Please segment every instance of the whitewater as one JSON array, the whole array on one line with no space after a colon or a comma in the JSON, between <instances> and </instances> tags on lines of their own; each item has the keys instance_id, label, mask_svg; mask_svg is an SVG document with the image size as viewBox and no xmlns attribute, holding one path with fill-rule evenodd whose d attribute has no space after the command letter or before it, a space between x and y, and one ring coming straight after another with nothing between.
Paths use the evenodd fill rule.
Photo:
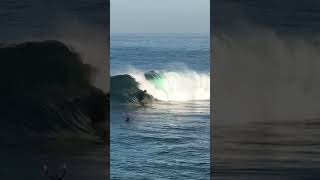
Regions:
<instances>
[{"instance_id":1,"label":"whitewater","mask_svg":"<svg viewBox=\"0 0 320 180\"><path fill-rule=\"evenodd\" d=\"M145 90L151 95L155 98L162 101L181 101L204 100L210 100L210 73L199 73L195 71L191 70L186 70L181 72L169 71L164 71L160 72L161 77L156 77L156 79L152 81L146 79L145 72L136 69L132 69L127 73L131 76L139 83L139 90Z\"/></svg>"}]
</instances>

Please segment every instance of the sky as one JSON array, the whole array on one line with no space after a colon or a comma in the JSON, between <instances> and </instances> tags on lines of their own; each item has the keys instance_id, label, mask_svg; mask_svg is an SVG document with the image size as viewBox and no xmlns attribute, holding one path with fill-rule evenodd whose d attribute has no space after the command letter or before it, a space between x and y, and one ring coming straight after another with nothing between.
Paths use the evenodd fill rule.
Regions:
<instances>
[{"instance_id":1,"label":"sky","mask_svg":"<svg viewBox=\"0 0 320 180\"><path fill-rule=\"evenodd\" d=\"M210 32L210 0L111 0L110 11L111 9L111 33L206 33Z\"/></svg>"}]
</instances>

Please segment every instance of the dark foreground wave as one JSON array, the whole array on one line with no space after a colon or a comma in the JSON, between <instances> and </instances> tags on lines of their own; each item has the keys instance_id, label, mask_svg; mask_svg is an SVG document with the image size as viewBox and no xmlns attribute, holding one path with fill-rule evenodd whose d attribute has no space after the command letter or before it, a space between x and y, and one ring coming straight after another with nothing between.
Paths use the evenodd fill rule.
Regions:
<instances>
[{"instance_id":1,"label":"dark foreground wave","mask_svg":"<svg viewBox=\"0 0 320 180\"><path fill-rule=\"evenodd\" d=\"M151 104L153 101L157 101L157 99L155 98L146 91L139 89L139 82L136 81L132 76L127 74L113 76L111 76L111 92L110 90L111 97L111 101L119 103L127 103L141 105L143 106ZM148 80L159 78L161 76L160 74L155 72L156 71L151 71L146 73L145 74L145 78Z\"/></svg>"},{"instance_id":2,"label":"dark foreground wave","mask_svg":"<svg viewBox=\"0 0 320 180\"><path fill-rule=\"evenodd\" d=\"M107 120L109 116L108 99L108 95L101 90L91 85L90 79L94 72L90 65L82 63L80 55L64 44L57 41L45 41L41 42L29 42L11 45L0 45L0 57L1 61L0 78L1 85L0 92L0 102L1 126L0 135L21 136L31 136L35 135L55 137L63 132L74 133L80 135L86 134L91 135L103 135L108 133L108 126L102 126Z\"/></svg>"}]
</instances>

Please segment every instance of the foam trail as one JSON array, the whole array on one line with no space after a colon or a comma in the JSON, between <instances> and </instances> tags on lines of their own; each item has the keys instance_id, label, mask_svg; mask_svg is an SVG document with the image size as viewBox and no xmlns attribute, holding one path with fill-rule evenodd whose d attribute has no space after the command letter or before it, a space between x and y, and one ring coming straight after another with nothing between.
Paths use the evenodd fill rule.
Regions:
<instances>
[{"instance_id":1,"label":"foam trail","mask_svg":"<svg viewBox=\"0 0 320 180\"><path fill-rule=\"evenodd\" d=\"M204 100L210 100L210 74L199 73L192 70L186 70L181 72L165 71L161 72L161 77L157 77L154 81L150 81L145 78L144 72L137 70L130 70L129 73L139 84L139 88L142 90L147 90L148 93L157 99L163 101L181 101Z\"/></svg>"}]
</instances>

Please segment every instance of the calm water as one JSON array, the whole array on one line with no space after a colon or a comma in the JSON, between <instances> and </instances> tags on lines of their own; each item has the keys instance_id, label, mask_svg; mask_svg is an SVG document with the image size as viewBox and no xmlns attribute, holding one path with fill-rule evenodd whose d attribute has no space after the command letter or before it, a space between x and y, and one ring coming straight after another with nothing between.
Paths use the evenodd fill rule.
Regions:
<instances>
[{"instance_id":1,"label":"calm water","mask_svg":"<svg viewBox=\"0 0 320 180\"><path fill-rule=\"evenodd\" d=\"M210 104L208 100L201 101L193 100L181 102L167 101L154 103L148 107L142 107L123 104L119 104L115 102L111 103L111 155L110 159L111 163L111 179L209 179L210 165ZM134 35L122 34L116 34L111 36L111 74L126 74L130 68L134 68L144 72L152 70L161 70L166 72L173 71L177 72L181 71L188 72L194 71L208 75L209 71L209 36L194 34L185 35L171 34L138 34ZM133 119L129 122L123 122L122 112L130 111L133 115Z\"/></svg>"},{"instance_id":2,"label":"calm water","mask_svg":"<svg viewBox=\"0 0 320 180\"><path fill-rule=\"evenodd\" d=\"M143 71L158 70L171 70L175 71L187 68L200 72L208 73L210 61L209 60L209 44L210 42L209 35L197 34L124 34L111 34L111 58L110 67L111 75L127 73L128 68L133 67Z\"/></svg>"}]
</instances>

